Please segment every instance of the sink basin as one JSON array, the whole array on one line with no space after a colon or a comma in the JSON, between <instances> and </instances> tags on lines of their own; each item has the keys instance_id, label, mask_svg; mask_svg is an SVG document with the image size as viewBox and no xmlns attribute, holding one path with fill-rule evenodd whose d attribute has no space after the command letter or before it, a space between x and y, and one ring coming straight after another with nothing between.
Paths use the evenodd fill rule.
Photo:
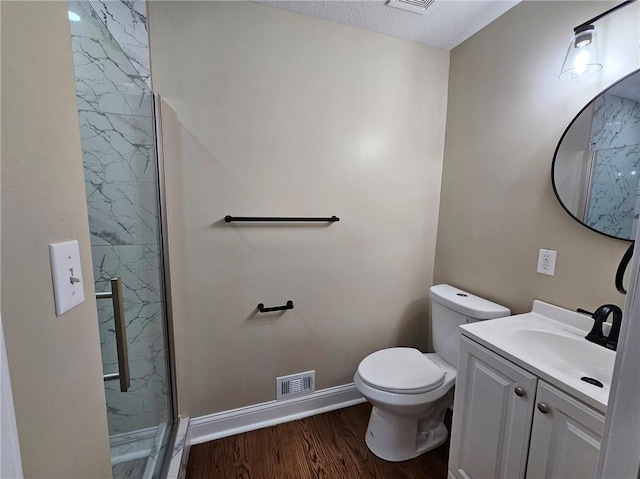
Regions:
<instances>
[{"instance_id":1,"label":"sink basin","mask_svg":"<svg viewBox=\"0 0 640 479\"><path fill-rule=\"evenodd\" d=\"M564 373L579 379L586 377L595 379L601 382L606 389L610 388L615 358L615 352L588 341L581 335L566 332L537 329L524 329L516 328L505 331L506 338L528 354L533 356Z\"/></svg>"},{"instance_id":2,"label":"sink basin","mask_svg":"<svg viewBox=\"0 0 640 479\"><path fill-rule=\"evenodd\" d=\"M482 345L541 379L586 403L602 413L606 413L614 366L616 352L583 339L592 327L593 321L590 316L582 314L540 301L535 300L531 312L513 316L468 324L460 327L462 335Z\"/></svg>"}]
</instances>

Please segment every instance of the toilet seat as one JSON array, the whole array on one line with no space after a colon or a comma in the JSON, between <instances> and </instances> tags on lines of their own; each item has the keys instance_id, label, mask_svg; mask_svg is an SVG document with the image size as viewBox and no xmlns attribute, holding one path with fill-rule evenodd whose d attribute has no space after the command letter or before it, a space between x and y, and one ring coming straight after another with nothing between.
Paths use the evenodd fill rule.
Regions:
<instances>
[{"instance_id":1,"label":"toilet seat","mask_svg":"<svg viewBox=\"0 0 640 479\"><path fill-rule=\"evenodd\" d=\"M361 361L357 373L362 381L372 387L387 392L403 394L418 394L431 391L441 386L445 380L445 372L436 364L426 357L418 349L398 347L385 349L374 352Z\"/></svg>"}]
</instances>

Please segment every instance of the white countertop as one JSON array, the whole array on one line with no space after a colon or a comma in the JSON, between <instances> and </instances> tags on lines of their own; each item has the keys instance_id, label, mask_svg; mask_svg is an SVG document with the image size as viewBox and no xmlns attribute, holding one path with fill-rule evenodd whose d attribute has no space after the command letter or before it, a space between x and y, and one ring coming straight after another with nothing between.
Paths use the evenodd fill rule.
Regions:
<instances>
[{"instance_id":1,"label":"white countertop","mask_svg":"<svg viewBox=\"0 0 640 479\"><path fill-rule=\"evenodd\" d=\"M602 413L606 412L616 352L584 340L584 336L589 332L593 324L593 319L588 316L540 301L534 301L532 312L498 319L477 322L461 326L461 333L547 382L579 399ZM582 376L592 377L602 382L605 387L599 387L581 380Z\"/></svg>"}]
</instances>

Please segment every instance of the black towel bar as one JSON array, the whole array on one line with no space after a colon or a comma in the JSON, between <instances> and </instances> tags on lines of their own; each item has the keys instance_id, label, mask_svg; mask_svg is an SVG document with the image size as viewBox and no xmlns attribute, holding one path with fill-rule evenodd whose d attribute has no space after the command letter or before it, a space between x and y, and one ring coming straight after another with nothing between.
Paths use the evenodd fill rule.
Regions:
<instances>
[{"instance_id":1,"label":"black towel bar","mask_svg":"<svg viewBox=\"0 0 640 479\"><path fill-rule=\"evenodd\" d=\"M336 222L340 220L337 216L325 217L236 217L229 215L224 218L226 223L235 222Z\"/></svg>"},{"instance_id":2,"label":"black towel bar","mask_svg":"<svg viewBox=\"0 0 640 479\"><path fill-rule=\"evenodd\" d=\"M287 310L292 309L294 308L293 301L289 300L284 306L269 307L265 307L263 303L259 303L257 306L258 311L262 313L268 312L279 311Z\"/></svg>"}]
</instances>

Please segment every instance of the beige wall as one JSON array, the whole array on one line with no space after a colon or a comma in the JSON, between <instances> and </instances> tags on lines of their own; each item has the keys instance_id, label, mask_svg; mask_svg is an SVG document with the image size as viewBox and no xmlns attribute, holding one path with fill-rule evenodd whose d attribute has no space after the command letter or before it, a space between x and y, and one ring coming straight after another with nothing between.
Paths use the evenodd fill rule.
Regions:
<instances>
[{"instance_id":1,"label":"beige wall","mask_svg":"<svg viewBox=\"0 0 640 479\"><path fill-rule=\"evenodd\" d=\"M182 413L196 416L275 399L275 376L316 369L318 390L351 382L359 360L376 349L399 344L427 346L428 289L432 278L444 138L449 52L247 2L153 2L149 7L153 83L169 108L163 114L168 174L170 252L174 295L180 300L175 313L179 390ZM226 214L241 216L339 216L341 221L332 225L227 225L222 220ZM256 304L277 305L293 299L296 308L281 315L256 315Z\"/></svg>"},{"instance_id":2,"label":"beige wall","mask_svg":"<svg viewBox=\"0 0 640 479\"><path fill-rule=\"evenodd\" d=\"M450 283L505 304L517 313L530 310L532 300L536 298L569 308L593 308L605 302L623 303L624 299L614 288L615 269L629 243L604 237L578 224L565 213L552 192L550 173L554 149L569 122L591 98L611 83L640 66L638 45L640 24L638 3L598 21L597 25L602 33L605 66L600 74L575 82L564 82L557 79L573 27L611 7L611 2L569 2L523 2L452 51L445 155L434 281ZM555 278L536 274L538 248L558 250Z\"/></svg>"},{"instance_id":3,"label":"beige wall","mask_svg":"<svg viewBox=\"0 0 640 479\"><path fill-rule=\"evenodd\" d=\"M86 206L67 8L65 2L2 2L1 7L2 139L2 209L1 214L2 312L25 478L95 478L111 476L107 424L97 323L91 267ZM84 271L85 302L59 318L55 316L47 243L71 238L79 240Z\"/></svg>"}]
</instances>

